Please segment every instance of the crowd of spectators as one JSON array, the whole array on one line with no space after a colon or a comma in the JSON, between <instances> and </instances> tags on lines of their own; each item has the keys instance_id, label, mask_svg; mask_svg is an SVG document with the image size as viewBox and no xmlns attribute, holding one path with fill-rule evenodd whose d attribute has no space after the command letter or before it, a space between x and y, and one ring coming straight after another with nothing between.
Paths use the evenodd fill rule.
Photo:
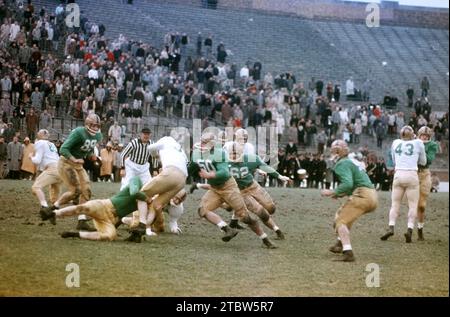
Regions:
<instances>
[{"instance_id":1,"label":"crowd of spectators","mask_svg":"<svg viewBox=\"0 0 450 317\"><path fill-rule=\"evenodd\" d=\"M38 11L29 0L21 6L0 0L0 19L4 22L0 27L1 120L0 133L8 146L16 136L19 143L27 137L32 145L38 128L52 128L52 118L69 116L82 121L90 111L97 113L103 120L102 129L104 141L99 150L118 148L126 133L136 135L150 115L214 120L224 126L242 127L275 126L279 141L289 143L285 148L280 149L279 168L285 175L293 175L298 186L296 170L300 168L308 171L307 186L329 186L330 180L325 149L335 139L343 139L356 146L373 138L382 153L384 140L395 138L406 123L417 129L425 125L431 126L444 152L448 138L448 113L440 117L432 109L428 99L430 84L425 77L421 82L422 96L415 101L412 86L407 89L408 105L414 109L406 118L404 113L371 102L371 81L366 79L358 92L352 77L346 80L344 88L340 84L313 78L307 81L298 80L291 72L275 75L264 73L261 62L248 60L242 67L228 61L230 52L222 41L217 44L213 34L198 33L192 37L182 32L169 32L163 36L163 46L159 47L121 35L115 39L106 39L104 25L89 20L82 15L79 28L68 28L65 23L65 12L63 3L52 12L43 7ZM379 152L375 157L364 156L368 167L379 163L384 154ZM373 172L372 179L382 185L382 172ZM363 100L349 102L359 93ZM63 49L64 58L57 58L60 54Z\"/></svg>"}]
</instances>

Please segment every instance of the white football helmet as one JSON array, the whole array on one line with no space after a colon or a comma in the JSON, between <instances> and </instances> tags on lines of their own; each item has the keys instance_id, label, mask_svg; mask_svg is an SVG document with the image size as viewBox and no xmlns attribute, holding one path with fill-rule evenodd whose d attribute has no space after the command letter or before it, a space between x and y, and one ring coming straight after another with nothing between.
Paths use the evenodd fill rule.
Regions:
<instances>
[{"instance_id":1,"label":"white football helmet","mask_svg":"<svg viewBox=\"0 0 450 317\"><path fill-rule=\"evenodd\" d=\"M244 146L241 144L235 141L236 142L229 143L229 144L225 150L228 156L229 161L232 162L242 162L244 155Z\"/></svg>"},{"instance_id":2,"label":"white football helmet","mask_svg":"<svg viewBox=\"0 0 450 317\"><path fill-rule=\"evenodd\" d=\"M85 122L85 127L89 134L93 136L94 136L99 132L100 128L101 121L99 116L98 115L94 113L91 113L86 117Z\"/></svg>"},{"instance_id":3,"label":"white football helmet","mask_svg":"<svg viewBox=\"0 0 450 317\"><path fill-rule=\"evenodd\" d=\"M208 133L204 133L201 137L201 141L200 142L195 144L194 147L195 148L199 150L203 153L209 152L213 149L215 145L216 139L215 135L212 133L206 132Z\"/></svg>"},{"instance_id":4,"label":"white football helmet","mask_svg":"<svg viewBox=\"0 0 450 317\"><path fill-rule=\"evenodd\" d=\"M400 136L402 140L413 140L415 137L414 131L412 127L408 125L407 125L403 127L402 128L400 131Z\"/></svg>"},{"instance_id":5,"label":"white football helmet","mask_svg":"<svg viewBox=\"0 0 450 317\"><path fill-rule=\"evenodd\" d=\"M42 129L37 132L37 138L40 140L48 140L50 135L49 131L45 129Z\"/></svg>"},{"instance_id":6,"label":"white football helmet","mask_svg":"<svg viewBox=\"0 0 450 317\"><path fill-rule=\"evenodd\" d=\"M234 135L234 140L239 143L242 144L246 143L248 140L248 132L244 129L241 128L237 130Z\"/></svg>"},{"instance_id":7,"label":"white football helmet","mask_svg":"<svg viewBox=\"0 0 450 317\"><path fill-rule=\"evenodd\" d=\"M347 143L343 140L336 140L332 143L331 148L331 153L339 158L347 156L349 153L349 149Z\"/></svg>"}]
</instances>

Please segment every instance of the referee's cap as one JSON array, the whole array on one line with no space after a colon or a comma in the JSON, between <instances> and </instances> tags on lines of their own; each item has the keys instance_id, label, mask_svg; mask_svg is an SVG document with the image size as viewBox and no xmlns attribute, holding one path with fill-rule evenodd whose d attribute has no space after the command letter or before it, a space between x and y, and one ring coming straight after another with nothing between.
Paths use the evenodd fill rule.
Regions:
<instances>
[{"instance_id":1,"label":"referee's cap","mask_svg":"<svg viewBox=\"0 0 450 317\"><path fill-rule=\"evenodd\" d=\"M141 131L141 133L151 133L151 131L148 127L144 127Z\"/></svg>"}]
</instances>

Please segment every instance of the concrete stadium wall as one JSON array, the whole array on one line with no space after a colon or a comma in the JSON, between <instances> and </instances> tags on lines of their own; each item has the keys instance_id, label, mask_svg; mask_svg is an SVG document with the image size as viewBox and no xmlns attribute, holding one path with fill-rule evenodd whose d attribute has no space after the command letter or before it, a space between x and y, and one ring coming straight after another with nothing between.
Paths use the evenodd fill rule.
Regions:
<instances>
[{"instance_id":1,"label":"concrete stadium wall","mask_svg":"<svg viewBox=\"0 0 450 317\"><path fill-rule=\"evenodd\" d=\"M275 14L294 16L310 19L363 22L367 18L366 4L356 2L333 0L318 0L314 1L308 0L217 0L217 8L242 9L260 11ZM380 24L410 26L434 28L445 29L449 29L449 13L448 9L418 7L410 6L401 6L395 1L382 1L380 5ZM208 0L165 0L164 2L200 6ZM163 0L151 0L154 2Z\"/></svg>"}]
</instances>

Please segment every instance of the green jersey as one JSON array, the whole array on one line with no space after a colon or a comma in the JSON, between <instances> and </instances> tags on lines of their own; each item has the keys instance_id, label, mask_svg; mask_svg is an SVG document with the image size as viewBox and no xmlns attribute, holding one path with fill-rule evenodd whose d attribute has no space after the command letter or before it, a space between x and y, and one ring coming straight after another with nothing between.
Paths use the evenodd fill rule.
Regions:
<instances>
[{"instance_id":1,"label":"green jersey","mask_svg":"<svg viewBox=\"0 0 450 317\"><path fill-rule=\"evenodd\" d=\"M255 172L258 168L267 173L272 177L277 178L279 177L279 173L275 171L272 167L268 166L265 162L263 162L259 156L252 154L248 155L244 154L242 162L229 162L229 169L231 176L233 176L237 183L240 190L244 189L248 187L252 184L254 180L253 176Z\"/></svg>"},{"instance_id":2,"label":"green jersey","mask_svg":"<svg viewBox=\"0 0 450 317\"><path fill-rule=\"evenodd\" d=\"M431 165L435 158L436 154L438 150L438 145L437 143L433 141L429 141L424 143L426 155L427 162L426 165L427 168Z\"/></svg>"},{"instance_id":3,"label":"green jersey","mask_svg":"<svg viewBox=\"0 0 450 317\"><path fill-rule=\"evenodd\" d=\"M355 164L348 158L342 158L335 164L334 171L340 181L339 185L334 191L337 196L341 196L343 194L350 196L356 188L361 187L374 188L374 186L371 182L365 170L361 167L359 167Z\"/></svg>"},{"instance_id":4,"label":"green jersey","mask_svg":"<svg viewBox=\"0 0 450 317\"><path fill-rule=\"evenodd\" d=\"M216 147L213 151L206 152L202 152L197 149L194 150L192 156L192 161L199 165L201 169L204 169L208 172L215 171L216 175L214 178L206 180L212 186L220 186L224 184L231 177L228 168L228 162L226 154L220 147Z\"/></svg>"},{"instance_id":5,"label":"green jersey","mask_svg":"<svg viewBox=\"0 0 450 317\"><path fill-rule=\"evenodd\" d=\"M102 135L99 131L94 137L87 132L85 127L78 127L72 131L67 139L61 147L60 151L61 155L69 159L73 156L77 159L83 159L92 155L94 151L95 145L103 139Z\"/></svg>"},{"instance_id":6,"label":"green jersey","mask_svg":"<svg viewBox=\"0 0 450 317\"><path fill-rule=\"evenodd\" d=\"M121 218L137 210L137 200L146 201L147 198L144 192L139 191L143 185L139 177L133 177L130 182L125 188L115 195L110 199L116 211L116 214Z\"/></svg>"}]
</instances>

